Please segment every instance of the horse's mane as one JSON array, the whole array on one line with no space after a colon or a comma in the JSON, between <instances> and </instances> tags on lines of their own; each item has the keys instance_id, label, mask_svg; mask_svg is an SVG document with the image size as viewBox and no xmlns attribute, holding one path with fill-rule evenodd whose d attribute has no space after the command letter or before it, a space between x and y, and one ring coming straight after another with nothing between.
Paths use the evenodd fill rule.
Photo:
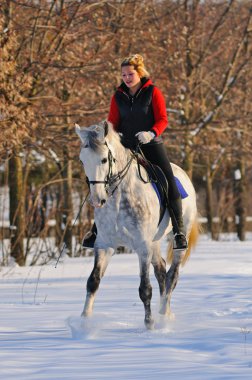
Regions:
<instances>
[{"instance_id":1,"label":"horse's mane","mask_svg":"<svg viewBox=\"0 0 252 380\"><path fill-rule=\"evenodd\" d=\"M113 126L109 121L108 124L108 139L109 141L113 146L122 147L121 141L119 133L118 133L114 130Z\"/></svg>"},{"instance_id":2,"label":"horse's mane","mask_svg":"<svg viewBox=\"0 0 252 380\"><path fill-rule=\"evenodd\" d=\"M105 148L104 142L104 138L100 138L104 132L104 122L100 123L95 125L90 126L88 129L86 136L86 143L90 148L91 149L96 152L102 152ZM112 125L109 121L108 124L108 131L106 137L105 135L105 139L117 150L117 148L122 148L122 147L119 134L114 130Z\"/></svg>"}]
</instances>

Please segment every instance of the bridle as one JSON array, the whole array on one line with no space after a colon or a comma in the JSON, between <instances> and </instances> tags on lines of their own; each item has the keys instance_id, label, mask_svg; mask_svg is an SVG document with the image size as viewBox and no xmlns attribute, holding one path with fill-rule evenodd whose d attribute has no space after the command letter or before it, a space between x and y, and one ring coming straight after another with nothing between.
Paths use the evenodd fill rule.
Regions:
<instances>
[{"instance_id":1,"label":"bridle","mask_svg":"<svg viewBox=\"0 0 252 380\"><path fill-rule=\"evenodd\" d=\"M86 179L87 183L90 189L90 185L103 184L104 184L105 189L106 193L111 197L119 186L123 179L127 174L132 162L135 158L135 154L133 153L123 169L118 172L115 174L113 174L113 165L116 161L106 141L105 141L104 145L108 148L108 159L109 169L107 174L104 180L89 180L88 176ZM116 185L112 190L111 189L112 185Z\"/></svg>"}]
</instances>

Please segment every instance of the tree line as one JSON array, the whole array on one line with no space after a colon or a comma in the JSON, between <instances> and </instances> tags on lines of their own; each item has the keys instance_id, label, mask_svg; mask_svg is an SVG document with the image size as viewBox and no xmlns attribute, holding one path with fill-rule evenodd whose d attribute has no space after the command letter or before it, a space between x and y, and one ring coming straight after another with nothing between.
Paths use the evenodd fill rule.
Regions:
<instances>
[{"instance_id":1,"label":"tree line","mask_svg":"<svg viewBox=\"0 0 252 380\"><path fill-rule=\"evenodd\" d=\"M2 228L2 264L7 263L10 254L19 265L25 265L30 250L37 252L32 263L42 257L46 260L57 253L47 238L54 228L55 247L61 247L64 241L69 255L76 254L81 238L90 225L93 217L92 211L86 204L80 213L76 225L72 225L87 191L83 170L78 160L79 143L74 132L75 121L83 127L107 118L111 96L120 82L120 61L133 52L142 54L151 77L165 95L169 119L169 126L163 136L170 159L184 168L192 179L199 195L199 207L201 215L207 218L207 230L215 240L220 233L230 227L231 220L240 240L245 240L246 218L251 211L248 195L251 184L251 163L252 44L252 10L250 1L221 0L217 1L183 0L113 0L109 1L21 0L0 0L0 117L1 139L0 143L1 183L9 191L1 193L2 215L7 207L5 203L9 198L9 234ZM4 237L10 238L10 246L4 246ZM216 216L219 220L218 226L213 220Z\"/></svg>"}]
</instances>

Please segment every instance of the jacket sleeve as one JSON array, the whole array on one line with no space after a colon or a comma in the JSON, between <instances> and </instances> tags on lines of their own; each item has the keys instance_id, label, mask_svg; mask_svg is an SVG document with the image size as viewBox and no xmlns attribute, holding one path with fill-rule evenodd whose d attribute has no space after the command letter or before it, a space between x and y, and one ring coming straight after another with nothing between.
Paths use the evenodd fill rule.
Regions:
<instances>
[{"instance_id":1,"label":"jacket sleeve","mask_svg":"<svg viewBox=\"0 0 252 380\"><path fill-rule=\"evenodd\" d=\"M112 123L114 129L117 130L119 125L120 119L120 115L118 107L115 99L115 95L114 94L111 100L110 109L108 117L108 121Z\"/></svg>"},{"instance_id":2,"label":"jacket sleeve","mask_svg":"<svg viewBox=\"0 0 252 380\"><path fill-rule=\"evenodd\" d=\"M155 122L151 130L155 133L156 136L159 136L165 130L168 125L168 118L166 109L166 105L164 97L161 91L156 87L154 87L153 91L152 102L154 117Z\"/></svg>"}]
</instances>

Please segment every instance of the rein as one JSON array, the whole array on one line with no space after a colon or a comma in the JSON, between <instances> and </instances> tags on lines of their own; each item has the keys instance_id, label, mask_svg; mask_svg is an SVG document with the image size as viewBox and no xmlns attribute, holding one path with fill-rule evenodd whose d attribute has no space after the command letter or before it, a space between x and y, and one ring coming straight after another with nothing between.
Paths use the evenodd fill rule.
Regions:
<instances>
[{"instance_id":1,"label":"rein","mask_svg":"<svg viewBox=\"0 0 252 380\"><path fill-rule=\"evenodd\" d=\"M111 196L112 196L119 186L124 178L127 174L133 160L134 158L135 160L135 156L133 153L130 159L122 170L115 175L111 176L111 177L108 182L108 189L105 190L110 193L108 194ZM109 190L110 186L114 185L117 181L119 181L113 190L114 191L109 192Z\"/></svg>"},{"instance_id":2,"label":"rein","mask_svg":"<svg viewBox=\"0 0 252 380\"><path fill-rule=\"evenodd\" d=\"M142 182L147 183L145 184L152 182L158 182L157 176L154 180L154 178L150 178L148 173L146 169L146 173L148 178L146 181L142 176L141 171L141 163L138 156L136 154L137 165L139 177L140 178ZM153 170L153 166L150 161L147 160L144 155L140 147L140 144L138 144L136 151L137 152L139 152L142 158L142 161L145 162L151 166ZM155 174L155 169L154 172Z\"/></svg>"},{"instance_id":3,"label":"rein","mask_svg":"<svg viewBox=\"0 0 252 380\"><path fill-rule=\"evenodd\" d=\"M113 162L116 162L116 159L114 158L112 153L107 143L106 141L105 144L107 146L108 150L108 155L109 169L108 173L106 177L103 181L101 180L97 181L93 180L89 180L87 176L86 179L88 186L98 184L104 184L106 192L111 196L112 196L119 186L124 178L127 174L130 167L133 161L136 157L136 153L132 153L132 154L129 160L126 164L125 167L116 174L113 175ZM112 191L110 191L110 187L114 185L114 184L118 183Z\"/></svg>"},{"instance_id":4,"label":"rein","mask_svg":"<svg viewBox=\"0 0 252 380\"><path fill-rule=\"evenodd\" d=\"M138 174L141 181L145 183L158 182L157 176L155 179L149 177L147 172L147 180L144 179L141 172L141 164L139 154L144 162L148 162L148 164L152 166L152 165L145 157L140 147L141 143L137 145L136 151L131 151L131 156L124 168L117 173L118 174L113 174L113 165L116 161L106 141L105 142L106 147L107 145L108 151L109 172L104 180L90 180L86 176L86 181L90 189L90 185L100 184L104 184L107 193L109 197L113 196L114 192L117 190L125 176L126 176L131 165L134 159L137 163ZM114 185L116 186L111 191L111 187Z\"/></svg>"}]
</instances>

